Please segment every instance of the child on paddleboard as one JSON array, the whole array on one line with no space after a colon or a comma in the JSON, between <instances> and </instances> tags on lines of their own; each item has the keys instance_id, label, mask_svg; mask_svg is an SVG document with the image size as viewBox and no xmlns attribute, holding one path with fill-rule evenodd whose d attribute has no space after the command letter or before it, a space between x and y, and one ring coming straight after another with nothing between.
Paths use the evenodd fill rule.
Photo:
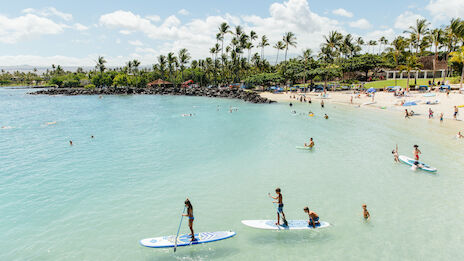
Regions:
<instances>
[{"instance_id":1,"label":"child on paddleboard","mask_svg":"<svg viewBox=\"0 0 464 261\"><path fill-rule=\"evenodd\" d=\"M192 235L191 241L196 241L195 234L194 236L193 223L194 219L193 212L193 207L191 203L188 198L184 202L187 209L187 214L183 214L183 216L185 216L189 218L189 226L191 233L191 237Z\"/></svg>"},{"instance_id":2,"label":"child on paddleboard","mask_svg":"<svg viewBox=\"0 0 464 261\"><path fill-rule=\"evenodd\" d=\"M304 212L308 214L309 219L308 222L308 226L312 226L314 228L321 223L319 221L319 216L313 211L309 210L309 207L305 207L304 210Z\"/></svg>"},{"instance_id":3,"label":"child on paddleboard","mask_svg":"<svg viewBox=\"0 0 464 261\"><path fill-rule=\"evenodd\" d=\"M421 152L418 148L419 146L417 145L412 146L414 147L413 153L416 161L419 161L419 154L421 154Z\"/></svg>"},{"instance_id":4,"label":"child on paddleboard","mask_svg":"<svg viewBox=\"0 0 464 261\"><path fill-rule=\"evenodd\" d=\"M275 191L277 195L276 197L271 196L269 192L268 195L273 199L278 201L273 201L273 203L277 203L278 204L277 213L277 223L274 223L279 226L280 224L280 214L282 215L283 223L284 227L285 225L286 227L287 223L284 212L283 211L284 204L283 203L283 199L280 188L276 188Z\"/></svg>"},{"instance_id":5,"label":"child on paddleboard","mask_svg":"<svg viewBox=\"0 0 464 261\"><path fill-rule=\"evenodd\" d=\"M367 209L367 205L365 204L362 205L363 211L363 216L365 220L368 220L370 218L370 214Z\"/></svg>"}]
</instances>

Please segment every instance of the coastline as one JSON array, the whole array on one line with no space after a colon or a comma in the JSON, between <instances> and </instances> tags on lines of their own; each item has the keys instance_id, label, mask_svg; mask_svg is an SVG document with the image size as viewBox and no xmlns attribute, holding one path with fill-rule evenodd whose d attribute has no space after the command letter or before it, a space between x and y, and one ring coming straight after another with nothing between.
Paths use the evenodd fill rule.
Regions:
<instances>
[{"instance_id":1,"label":"coastline","mask_svg":"<svg viewBox=\"0 0 464 261\"><path fill-rule=\"evenodd\" d=\"M376 92L373 104L366 104L372 102L372 98L362 94L360 98L353 98L353 103L350 102L352 96L356 95L351 91L339 92L327 91L328 98L321 98L321 93L275 93L265 92L261 93L261 97L274 100L281 103L285 102L300 103L305 103L298 100L301 94L311 98L312 101L319 104L321 100L328 104L336 104L372 110L383 111L393 114L397 117L404 117L404 110L408 108L408 111L413 110L415 114L411 119L418 119L430 121L439 124L440 113L444 113L444 122L447 126L459 131L464 128L464 108L459 108L458 120L453 120L454 106L464 105L464 95L456 92L451 92L448 97L445 93L434 93L435 97L422 97L424 93L414 92L410 92L410 96L398 98L391 93L385 92ZM416 106L399 106L400 101L418 101ZM430 107L434 113L434 118L428 119L428 111ZM425 101L434 101L439 100L438 104L431 105L422 103ZM291 98L290 96L296 95L297 99Z\"/></svg>"},{"instance_id":2,"label":"coastline","mask_svg":"<svg viewBox=\"0 0 464 261\"><path fill-rule=\"evenodd\" d=\"M261 96L257 93L253 91L247 91L236 88L230 89L198 87L196 88L181 88L171 87L153 88L149 87L145 88L127 87L112 87L110 88L53 88L27 93L31 95L66 95L70 96L81 95L133 95L137 94L144 95L173 95L196 96L238 99L252 103L269 104L275 102L275 101Z\"/></svg>"}]
</instances>

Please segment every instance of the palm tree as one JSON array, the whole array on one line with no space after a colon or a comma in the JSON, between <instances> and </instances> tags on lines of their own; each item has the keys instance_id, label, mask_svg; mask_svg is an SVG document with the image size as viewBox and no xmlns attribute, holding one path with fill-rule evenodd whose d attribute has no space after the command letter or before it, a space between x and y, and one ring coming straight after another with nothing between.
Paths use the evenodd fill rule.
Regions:
<instances>
[{"instance_id":1,"label":"palm tree","mask_svg":"<svg viewBox=\"0 0 464 261\"><path fill-rule=\"evenodd\" d=\"M287 32L283 37L283 41L285 48L285 64L287 60L287 53L290 46L295 47L296 47L297 42L296 41L296 37L294 33L292 32Z\"/></svg>"},{"instance_id":2,"label":"palm tree","mask_svg":"<svg viewBox=\"0 0 464 261\"><path fill-rule=\"evenodd\" d=\"M99 56L97 59L96 63L96 67L100 72L101 76L103 76L103 72L105 71L106 67L105 68L105 63L107 63L107 62L104 58L103 56ZM59 64L58 67L60 67ZM54 65L53 66L54 68Z\"/></svg>"},{"instance_id":3,"label":"palm tree","mask_svg":"<svg viewBox=\"0 0 464 261\"><path fill-rule=\"evenodd\" d=\"M382 53L382 45L384 45L384 48L388 43L388 41L386 37L382 36L379 40L379 54Z\"/></svg>"},{"instance_id":4,"label":"palm tree","mask_svg":"<svg viewBox=\"0 0 464 261\"><path fill-rule=\"evenodd\" d=\"M407 83L406 88L409 89L410 73L412 70L416 70L420 69L421 65L418 61L417 56L415 55L409 55L406 60L406 64L404 65L399 66L400 70L403 71L407 71L408 73ZM416 74L415 74L416 76L418 75Z\"/></svg>"},{"instance_id":5,"label":"palm tree","mask_svg":"<svg viewBox=\"0 0 464 261\"><path fill-rule=\"evenodd\" d=\"M405 37L399 36L393 40L391 44L391 47L387 48L387 51L391 52L393 55L396 66L398 69L399 63L399 55L404 52L405 47L406 48L407 43L404 38ZM395 86L397 86L397 79L395 76Z\"/></svg>"},{"instance_id":6,"label":"palm tree","mask_svg":"<svg viewBox=\"0 0 464 261\"><path fill-rule=\"evenodd\" d=\"M251 41L249 41L245 43L244 48L248 50L248 58L247 60L249 64L250 61L251 51L254 46L253 45Z\"/></svg>"},{"instance_id":7,"label":"palm tree","mask_svg":"<svg viewBox=\"0 0 464 261\"><path fill-rule=\"evenodd\" d=\"M348 54L348 53L352 56L355 51L355 46L353 43L353 38L351 34L347 34L343 40L343 44L342 42L343 47L342 49L345 55L345 58Z\"/></svg>"},{"instance_id":8,"label":"palm tree","mask_svg":"<svg viewBox=\"0 0 464 261\"><path fill-rule=\"evenodd\" d=\"M378 43L374 40L370 40L368 43L369 46L372 46L372 55L374 52L374 46L378 45L376 44Z\"/></svg>"},{"instance_id":9,"label":"palm tree","mask_svg":"<svg viewBox=\"0 0 464 261\"><path fill-rule=\"evenodd\" d=\"M173 73L175 70L175 65L177 62L177 56L176 58L173 52L169 52L167 56L167 61L169 74L169 78L172 83L173 81Z\"/></svg>"},{"instance_id":10,"label":"palm tree","mask_svg":"<svg viewBox=\"0 0 464 261\"><path fill-rule=\"evenodd\" d=\"M434 51L435 53L433 61L433 83L435 83L435 76L436 68L436 64L438 60L438 51L442 46L442 45L444 38L444 31L441 29L437 28L432 30L430 35L432 43L434 47Z\"/></svg>"},{"instance_id":11,"label":"palm tree","mask_svg":"<svg viewBox=\"0 0 464 261\"><path fill-rule=\"evenodd\" d=\"M183 72L185 68L185 66L189 61L191 57L187 49L186 48L182 48L179 52L178 54L180 66L181 72L181 81L184 81L183 74Z\"/></svg>"},{"instance_id":12,"label":"palm tree","mask_svg":"<svg viewBox=\"0 0 464 261\"><path fill-rule=\"evenodd\" d=\"M450 62L452 62L460 64L462 67L461 77L460 82L460 89L464 88L463 87L464 71L464 46L460 46L462 47L458 50L454 52L451 52L450 55L451 57Z\"/></svg>"},{"instance_id":13,"label":"palm tree","mask_svg":"<svg viewBox=\"0 0 464 261\"><path fill-rule=\"evenodd\" d=\"M219 27L219 40L221 40L222 44L221 49L223 55L224 43L224 38L227 33L231 33L230 28L230 26L225 22L223 22Z\"/></svg>"},{"instance_id":14,"label":"palm tree","mask_svg":"<svg viewBox=\"0 0 464 261\"><path fill-rule=\"evenodd\" d=\"M340 33L336 31L330 31L328 35L329 36L324 36L325 43L323 45L330 49L331 53L336 56L338 56L338 53L337 53L340 49L343 39L343 35Z\"/></svg>"},{"instance_id":15,"label":"palm tree","mask_svg":"<svg viewBox=\"0 0 464 261\"><path fill-rule=\"evenodd\" d=\"M279 55L279 51L282 50L286 49L285 48L285 46L283 42L282 41L278 41L274 46L273 48L277 49L276 63L275 64L277 65Z\"/></svg>"},{"instance_id":16,"label":"palm tree","mask_svg":"<svg viewBox=\"0 0 464 261\"><path fill-rule=\"evenodd\" d=\"M166 69L166 65L167 61L166 60L166 56L162 55L161 54L158 58L159 69L161 76L162 79L164 80Z\"/></svg>"},{"instance_id":17,"label":"palm tree","mask_svg":"<svg viewBox=\"0 0 464 261\"><path fill-rule=\"evenodd\" d=\"M140 65L141 64L140 61L139 61L136 59L135 58L132 62L132 66L134 67L134 71L137 73L138 72L138 68Z\"/></svg>"},{"instance_id":18,"label":"palm tree","mask_svg":"<svg viewBox=\"0 0 464 261\"><path fill-rule=\"evenodd\" d=\"M308 61L312 59L312 50L308 48L308 49L303 50L302 56L299 58L303 60L304 66L303 85L304 83L305 93L306 91L306 71L308 63Z\"/></svg>"},{"instance_id":19,"label":"palm tree","mask_svg":"<svg viewBox=\"0 0 464 261\"><path fill-rule=\"evenodd\" d=\"M268 39L266 35L263 35L261 38L261 40L258 46L259 47L261 48L261 58L264 59L264 49L265 47L270 45Z\"/></svg>"},{"instance_id":20,"label":"palm tree","mask_svg":"<svg viewBox=\"0 0 464 261\"><path fill-rule=\"evenodd\" d=\"M356 40L357 47L356 45L355 49L355 53L360 52L362 51L362 47L365 43L362 37L358 37Z\"/></svg>"},{"instance_id":21,"label":"palm tree","mask_svg":"<svg viewBox=\"0 0 464 261\"><path fill-rule=\"evenodd\" d=\"M409 30L405 30L404 33L408 33L412 36L411 38L412 40L413 38L416 43L416 55L418 54L421 41L421 36L423 36L428 33L429 29L428 28L429 24L426 19L417 19L416 22L415 26L411 26L410 25Z\"/></svg>"}]
</instances>

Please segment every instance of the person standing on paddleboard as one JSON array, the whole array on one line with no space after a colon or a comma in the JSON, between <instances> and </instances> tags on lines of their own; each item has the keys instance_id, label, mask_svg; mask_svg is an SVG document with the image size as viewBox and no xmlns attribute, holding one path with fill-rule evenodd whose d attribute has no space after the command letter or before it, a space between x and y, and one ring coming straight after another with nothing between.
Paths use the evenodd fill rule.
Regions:
<instances>
[{"instance_id":1,"label":"person standing on paddleboard","mask_svg":"<svg viewBox=\"0 0 464 261\"><path fill-rule=\"evenodd\" d=\"M280 213L282 216L282 218L285 226L286 222L287 224L286 220L285 215L283 211L284 204L283 203L283 197L281 193L281 189L277 187L275 191L277 195L276 197L271 196L269 192L268 195L273 199L278 201L273 201L273 203L277 203L278 204L277 213L277 221L276 225L280 226Z\"/></svg>"},{"instance_id":2,"label":"person standing on paddleboard","mask_svg":"<svg viewBox=\"0 0 464 261\"><path fill-rule=\"evenodd\" d=\"M418 145L414 145L414 148L413 153L416 161L419 161L419 154L421 154L421 151L417 148L419 147Z\"/></svg>"},{"instance_id":3,"label":"person standing on paddleboard","mask_svg":"<svg viewBox=\"0 0 464 261\"><path fill-rule=\"evenodd\" d=\"M195 234L194 236L193 223L194 219L193 212L193 207L189 199L187 198L184 203L187 209L187 214L183 214L183 216L185 216L189 218L189 226L191 233L191 237L192 235L191 241L196 241Z\"/></svg>"}]
</instances>

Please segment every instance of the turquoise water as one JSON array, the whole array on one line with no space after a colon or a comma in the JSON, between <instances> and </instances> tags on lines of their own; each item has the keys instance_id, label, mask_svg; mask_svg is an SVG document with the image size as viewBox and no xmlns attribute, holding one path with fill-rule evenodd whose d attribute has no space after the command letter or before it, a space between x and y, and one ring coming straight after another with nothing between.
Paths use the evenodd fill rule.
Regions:
<instances>
[{"instance_id":1,"label":"turquoise water","mask_svg":"<svg viewBox=\"0 0 464 261\"><path fill-rule=\"evenodd\" d=\"M25 95L25 90L1 88L0 93L0 125L13 127L0 131L0 260L267 260L278 258L287 260L463 260L464 210L463 188L464 143L453 139L453 132L435 122L417 119L407 120L390 113L326 104L324 111L331 119L323 120L317 101L312 105L298 105L293 108L300 112L314 111L317 117L293 116L287 104L255 105L235 100L162 96L105 96L102 100L95 96L57 97ZM190 197L194 207L196 231L234 230L238 236L227 240L199 246L179 248L175 255L170 248L158 250L141 247L137 242L143 238L176 234L185 197ZM287 219L304 219L303 207L308 205L333 226L315 231L263 231L242 226L240 219L275 219L275 208L266 195L278 186L282 188ZM401 154L411 156L412 144L419 144L423 154L421 159L439 170L437 174L411 171L406 165L393 163L391 151L397 142ZM313 136L317 147L312 152L295 150ZM367 204L373 218L365 223L361 216L363 203ZM237 112L229 113L229 106L240 108ZM193 117L181 117L182 113L194 113ZM189 232L185 221L181 232Z\"/></svg>"}]
</instances>

